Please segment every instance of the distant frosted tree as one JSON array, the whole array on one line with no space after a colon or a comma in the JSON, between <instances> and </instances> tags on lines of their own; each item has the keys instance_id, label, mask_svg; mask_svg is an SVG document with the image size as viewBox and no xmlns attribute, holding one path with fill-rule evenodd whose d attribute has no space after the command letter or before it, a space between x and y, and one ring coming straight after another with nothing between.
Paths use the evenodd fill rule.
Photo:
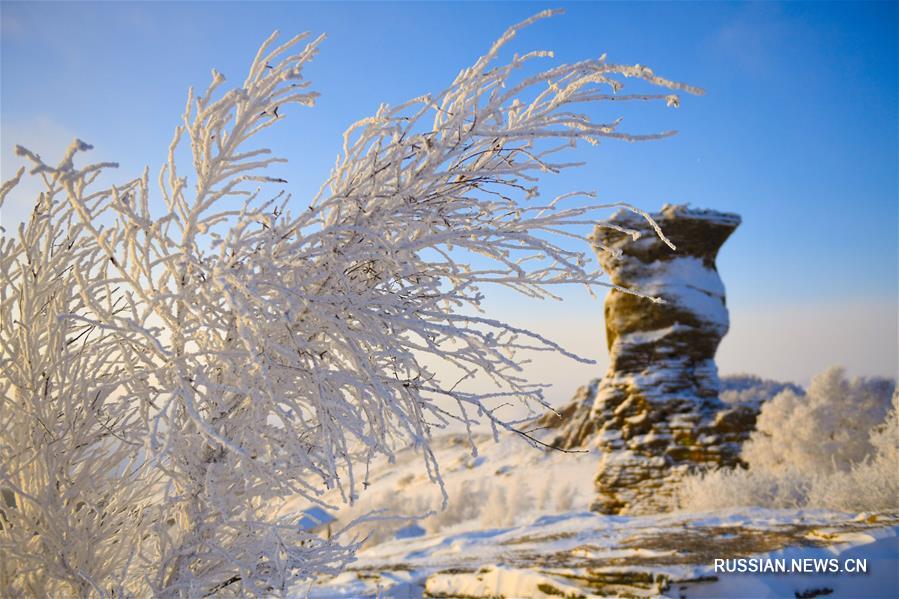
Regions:
<instances>
[{"instance_id":1,"label":"distant frosted tree","mask_svg":"<svg viewBox=\"0 0 899 599\"><path fill-rule=\"evenodd\" d=\"M899 507L899 420L899 392L894 391L891 410L883 423L872 431L869 438L873 451L865 460L856 464L848 471L837 471L821 480L812 488L809 499L809 505L841 510L894 511Z\"/></svg>"},{"instance_id":2,"label":"distant frosted tree","mask_svg":"<svg viewBox=\"0 0 899 599\"><path fill-rule=\"evenodd\" d=\"M860 462L873 453L874 448L870 439L871 432L883 423L890 409L895 383L888 379L859 377L847 380L843 368L833 367L815 376L805 394L787 388L762 406L755 431L745 446L742 455L751 468L771 470L793 468L810 471L849 470L852 465Z\"/></svg>"},{"instance_id":3,"label":"distant frosted tree","mask_svg":"<svg viewBox=\"0 0 899 599\"><path fill-rule=\"evenodd\" d=\"M572 237L585 243L598 206L562 208L576 193L542 202L536 185L539 177L574 165L555 158L556 153L581 141L657 139L669 134L628 135L615 122L596 122L575 107L609 101L648 100L678 106L676 94L620 94L623 79L634 78L662 88L698 93L697 89L657 77L650 69L591 59L537 72L524 66L552 54L538 51L500 62L499 53L520 29L549 12L513 27L443 91L380 110L348 128L334 172L308 205L291 203L284 181L264 174L266 167L283 160L249 143L261 131L284 120L291 104L312 105L316 97L302 73L323 38L300 45L304 34L275 47L275 34L262 45L244 81L230 90L217 70L202 95L192 92L154 186L148 171L119 185L97 190L97 175L110 164L75 167L76 154L90 147L77 141L56 167L19 147L45 186L29 222L4 234L0 273L0 391L0 479L4 500L0 517L0 594L7 596L130 596L197 597L211 594L266 595L282 593L295 581L338 570L350 560L354 547L302 533L280 503L298 495L320 505L329 489L352 502L372 458L411 443L420 448L428 475L439 483L439 469L429 445L432 431L456 419L467 426L486 419L495 431L519 429L496 412L508 400L545 407L541 386L523 380L516 352L523 349L569 353L538 334L478 315L484 284L503 285L529 297L553 297L554 285L603 283L583 252L564 249L559 240ZM440 364L492 377L498 391L480 395L441 375ZM22 170L2 188L2 203L24 175ZM178 162L186 143L189 163Z\"/></svg>"},{"instance_id":4,"label":"distant frosted tree","mask_svg":"<svg viewBox=\"0 0 899 599\"><path fill-rule=\"evenodd\" d=\"M798 397L804 395L804 389L792 383L787 383L764 379L754 375L739 374L722 376L720 380L720 399L726 403L732 405L744 404L754 407L757 411L766 402L783 392L788 390Z\"/></svg>"},{"instance_id":5,"label":"distant frosted tree","mask_svg":"<svg viewBox=\"0 0 899 599\"><path fill-rule=\"evenodd\" d=\"M825 508L850 511L895 511L899 506L899 397L894 381L876 377L847 379L843 368L833 367L815 376L806 393L787 388L762 405L756 428L744 448L743 456L750 468L733 470L723 469L687 477L677 491L677 507L701 511L744 506L780 508ZM751 392L750 398L764 392L763 388Z\"/></svg>"}]
</instances>

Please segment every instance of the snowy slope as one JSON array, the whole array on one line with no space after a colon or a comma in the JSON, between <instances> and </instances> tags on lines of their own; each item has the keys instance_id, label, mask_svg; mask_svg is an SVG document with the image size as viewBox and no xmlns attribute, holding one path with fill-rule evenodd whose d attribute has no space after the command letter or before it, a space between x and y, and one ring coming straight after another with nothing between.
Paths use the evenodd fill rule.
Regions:
<instances>
[{"instance_id":1,"label":"snowy slope","mask_svg":"<svg viewBox=\"0 0 899 599\"><path fill-rule=\"evenodd\" d=\"M413 520L429 534L442 533L524 524L541 514L565 512L575 509L586 509L593 495L593 480L599 456L597 450L566 453L536 449L520 438L503 435L498 444L487 434L476 435L476 455L464 434L453 434L437 438L432 445L438 458L448 498L447 509L442 509L443 497L439 486L428 477L421 455L411 448L398 452L395 463L390 464L383 460L373 466L368 479L369 483L355 504L338 512L335 529L372 510L384 510L397 517L355 527L349 534L368 539L366 546L390 539ZM296 502L284 508L299 513L306 505ZM335 504L339 504L339 497L335 494L328 498ZM433 514L423 518L415 518L428 513Z\"/></svg>"}]
</instances>

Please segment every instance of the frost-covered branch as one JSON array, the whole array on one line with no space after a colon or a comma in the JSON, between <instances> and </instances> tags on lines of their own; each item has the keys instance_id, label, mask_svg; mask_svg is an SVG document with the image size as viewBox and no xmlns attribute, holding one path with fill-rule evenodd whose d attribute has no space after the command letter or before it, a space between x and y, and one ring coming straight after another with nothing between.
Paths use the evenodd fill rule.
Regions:
<instances>
[{"instance_id":1,"label":"frost-covered branch","mask_svg":"<svg viewBox=\"0 0 899 599\"><path fill-rule=\"evenodd\" d=\"M118 314L126 304L125 294L111 271L110 256L90 236L67 202L67 195L98 215L106 210L112 194L110 190L88 193L87 188L106 165L92 165L77 170L71 165L74 154L90 147L76 139L57 168L48 166L23 148L19 151L35 163L31 173L42 177L45 185L28 222L20 226L14 235L4 236L0 255L0 356L3 365L0 380L0 530L0 595L67 596L105 595L128 588L123 584L140 570L131 558L142 529L159 514L151 499L160 477L148 469L142 450L141 402L152 400L153 393L140 371L139 340L127 331L110 331L97 324L107 314ZM0 208L14 185L5 183L0 194Z\"/></svg>"},{"instance_id":2,"label":"frost-covered branch","mask_svg":"<svg viewBox=\"0 0 899 599\"><path fill-rule=\"evenodd\" d=\"M558 352L582 360L538 333L481 314L485 286L499 285L533 298L555 298L556 284L603 285L602 274L587 259L597 211L609 205L581 205L589 193L569 193L547 202L538 193L539 178L577 165L561 159L561 152L582 141L658 139L669 134L634 135L619 131L619 121L595 122L578 108L611 100L679 102L676 91L700 91L656 76L647 67L610 64L603 58L533 72L529 65L552 56L538 51L500 62L499 55L518 32L548 11L510 29L487 53L443 90L376 113L350 127L333 173L313 200L294 214L289 194L271 190L287 182L264 174L267 167L283 160L250 144L257 133L285 119L292 104L312 105L316 95L302 76L322 38L306 43L304 34L275 47L275 34L265 41L241 86L225 91L225 77L214 70L211 85L199 96L192 92L153 190L148 171L126 184L90 194L99 167L74 170L71 151L56 169L22 149L48 184L52 218L30 223L16 240L3 241L3 401L31 400L35 407L3 430L3 483L17 499L4 513L22 517L32 492L16 484L14 452L41 450L47 465L55 460L56 421L38 413L54 402L71 402L47 412L85 421L70 430L97 440L77 449L118 465L84 479L107 497L134 497L114 534L121 557L84 557L82 566L44 564L32 545L58 533L38 532L36 541L0 533L22 562L84 594L138 593L190 597L214 593L271 595L300 579L338 570L352 558L353 548L300 532L282 502L298 496L323 505L330 489L353 502L372 459L412 443L421 449L430 478L440 484L439 466L429 446L433 431L455 422L517 431L518 422L502 417L502 406L514 401L538 410L546 406L542 388L522 376L520 351ZM69 373L52 398L38 395L46 362ZM667 90L662 94L619 94L629 77ZM476 394L465 383L479 374L492 378L496 391ZM45 530L60 516L42 515L10 531ZM35 483L49 488L74 468L66 464ZM37 506L55 505L70 518L79 511L52 494ZM24 588L29 575L3 571L8 588ZM73 403L98 396L103 416ZM189 144L191 168L178 164L180 143ZM32 353L47 357L20 373ZM41 301L53 296L63 303L48 311ZM32 276L27 265L52 257ZM81 338L56 355L61 339ZM18 314L32 314L28 325L16 322ZM569 249L571 238L582 243L583 251ZM68 248L37 254L40 246ZM51 437L34 437L45 424Z\"/></svg>"}]
</instances>

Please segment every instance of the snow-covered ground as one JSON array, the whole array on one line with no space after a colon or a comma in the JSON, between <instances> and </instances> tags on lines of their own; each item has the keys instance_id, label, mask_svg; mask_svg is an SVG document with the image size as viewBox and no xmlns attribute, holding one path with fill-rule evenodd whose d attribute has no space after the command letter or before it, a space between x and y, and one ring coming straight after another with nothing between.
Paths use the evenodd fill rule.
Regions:
<instances>
[{"instance_id":1,"label":"snow-covered ground","mask_svg":"<svg viewBox=\"0 0 899 599\"><path fill-rule=\"evenodd\" d=\"M896 597L899 525L873 529L835 514L772 513L755 509L739 515L636 518L599 516L585 511L540 518L530 525L508 529L490 529L393 541L362 552L350 570L309 590L312 597L550 597L554 596L787 597L829 588L833 597ZM867 574L731 574L714 572L714 559L747 556L785 560L790 568L794 560L836 558L841 568L848 558L867 558ZM807 568L819 567L803 561Z\"/></svg>"},{"instance_id":2,"label":"snow-covered ground","mask_svg":"<svg viewBox=\"0 0 899 599\"><path fill-rule=\"evenodd\" d=\"M478 457L473 457L464 437L450 434L435 443L450 498L447 510L439 512L440 492L425 476L420 458L411 450L400 452L394 464L383 464L373 469L371 484L357 506L338 513L338 521L346 522L369 509L382 506L409 516L437 509L437 514L418 520L381 521L356 533L369 538L348 570L339 576L296 589L296 597L335 598L364 597L582 597L605 596L730 597L830 596L835 597L899 597L899 514L853 514L825 511L743 509L700 514L680 513L642 517L605 516L588 511L598 456L593 453L540 452L515 439L503 438L499 444L480 437ZM848 558L867 558L867 573L714 573L715 559L750 557L787 560L836 558L840 568ZM795 562L811 569L831 562Z\"/></svg>"}]
</instances>

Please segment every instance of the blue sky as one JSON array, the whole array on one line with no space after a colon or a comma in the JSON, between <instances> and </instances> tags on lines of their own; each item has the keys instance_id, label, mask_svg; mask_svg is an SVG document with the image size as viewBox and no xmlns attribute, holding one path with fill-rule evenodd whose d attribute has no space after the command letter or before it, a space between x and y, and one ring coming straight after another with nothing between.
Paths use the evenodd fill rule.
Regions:
<instances>
[{"instance_id":1,"label":"blue sky","mask_svg":"<svg viewBox=\"0 0 899 599\"><path fill-rule=\"evenodd\" d=\"M472 63L507 26L548 7L563 6L567 14L534 25L514 41L513 50L552 49L561 62L608 54L610 61L647 64L659 74L706 88L706 96L686 98L680 110L612 107L626 117L623 126L634 133L676 128L680 135L657 143L588 145L573 154L588 165L544 185L545 192L592 188L606 201L627 201L650 210L672 201L737 212L745 221L719 255L719 269L727 287L733 327L719 354L723 372L745 371L802 381L832 363L845 363L855 373L896 375L897 363L897 3L313 3L19 3L3 1L0 70L0 147L4 180L18 163L10 151L19 142L54 160L75 134L95 145L94 158L120 161L124 175L137 174L145 163L158 170L181 112L187 86L205 87L212 66L239 82L259 44L274 28L286 35L307 30L329 34L322 51L305 73L322 95L314 110L296 108L265 142L291 161L286 171L295 195L309 195L329 173L345 126L375 111L380 102L394 103L445 87L460 69ZM515 303L508 312L523 323L548 323L577 348L603 363L601 308L583 293L571 291L567 307ZM586 369L553 369L558 383L585 377ZM17 218L15 205L5 208L5 222Z\"/></svg>"}]
</instances>

